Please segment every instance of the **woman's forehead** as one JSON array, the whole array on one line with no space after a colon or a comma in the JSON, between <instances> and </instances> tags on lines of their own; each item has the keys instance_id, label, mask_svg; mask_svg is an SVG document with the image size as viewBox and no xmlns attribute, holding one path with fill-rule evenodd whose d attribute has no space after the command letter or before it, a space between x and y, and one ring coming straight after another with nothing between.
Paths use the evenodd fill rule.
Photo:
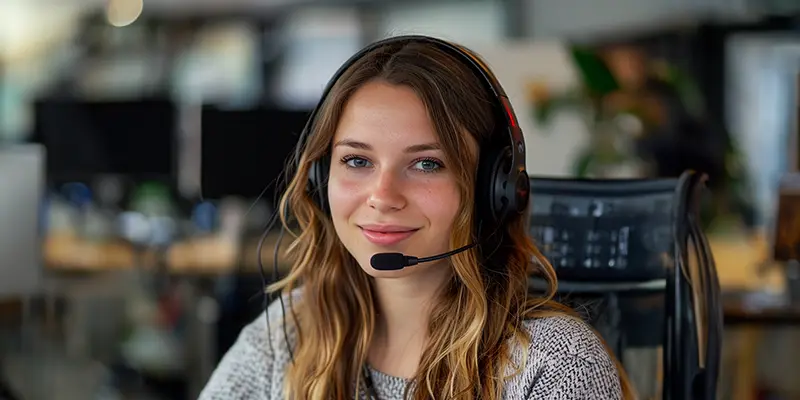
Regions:
<instances>
[{"instance_id":1,"label":"woman's forehead","mask_svg":"<svg viewBox=\"0 0 800 400\"><path fill-rule=\"evenodd\" d=\"M347 103L339 121L333 143L347 141L365 143L373 147L388 146L396 150L405 150L410 147L418 149L426 147L429 151L441 146L433 123L424 104L411 88L378 82L368 84L356 91Z\"/></svg>"}]
</instances>

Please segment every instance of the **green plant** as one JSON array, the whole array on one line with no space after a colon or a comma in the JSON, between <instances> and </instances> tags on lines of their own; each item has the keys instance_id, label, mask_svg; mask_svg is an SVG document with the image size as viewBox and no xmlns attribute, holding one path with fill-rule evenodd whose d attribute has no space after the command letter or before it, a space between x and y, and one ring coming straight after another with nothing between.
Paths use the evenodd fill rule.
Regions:
<instances>
[{"instance_id":1,"label":"green plant","mask_svg":"<svg viewBox=\"0 0 800 400\"><path fill-rule=\"evenodd\" d=\"M568 112L577 113L584 121L591 136L590 141L573 161L573 174L579 177L589 177L598 165L624 163L638 157L632 146L613 147L608 141L623 140L634 142L651 131L659 130L665 123L663 114L659 114L660 104L645 90L635 87L625 87L600 54L591 49L573 45L568 48L571 60L578 75L578 83L569 89L556 92L551 91L544 82L533 82L528 89L533 103L533 117L539 125L548 125L557 113ZM728 146L725 150L725 175L722 182L716 182L712 200L703 212L705 225L709 226L721 216L741 213L749 207L748 187L741 159L741 154L734 139L730 138ZM657 80L676 94L683 109L693 118L699 121L708 120L701 91L689 73L664 61L651 61L646 63L646 73L649 79ZM632 118L637 120L641 127L639 132L623 129L617 122L624 118Z\"/></svg>"}]
</instances>

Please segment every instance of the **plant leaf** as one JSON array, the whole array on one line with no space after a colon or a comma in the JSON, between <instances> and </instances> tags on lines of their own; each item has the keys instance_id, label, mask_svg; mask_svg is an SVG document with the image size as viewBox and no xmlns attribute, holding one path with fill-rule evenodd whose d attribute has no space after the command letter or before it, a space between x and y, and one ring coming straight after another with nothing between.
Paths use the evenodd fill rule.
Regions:
<instances>
[{"instance_id":1,"label":"plant leaf","mask_svg":"<svg viewBox=\"0 0 800 400\"><path fill-rule=\"evenodd\" d=\"M620 85L607 65L600 57L591 50L578 46L570 46L570 52L571 56L581 76L583 83L593 96L603 96L620 89Z\"/></svg>"},{"instance_id":2,"label":"plant leaf","mask_svg":"<svg viewBox=\"0 0 800 400\"><path fill-rule=\"evenodd\" d=\"M570 91L558 96L550 97L544 100L534 103L534 107L533 111L535 120L538 124L543 125L550 123L554 115L559 112L565 110L582 111L585 106L585 100L577 94Z\"/></svg>"},{"instance_id":3,"label":"plant leaf","mask_svg":"<svg viewBox=\"0 0 800 400\"><path fill-rule=\"evenodd\" d=\"M594 157L593 152L589 149L588 149L578 156L573 165L574 174L578 178L585 178L589 176L590 171L590 167L592 163Z\"/></svg>"},{"instance_id":4,"label":"plant leaf","mask_svg":"<svg viewBox=\"0 0 800 400\"><path fill-rule=\"evenodd\" d=\"M553 101L549 100L538 103L534 107L534 118L537 124L543 125L547 125L550 121L553 113L554 113Z\"/></svg>"}]
</instances>

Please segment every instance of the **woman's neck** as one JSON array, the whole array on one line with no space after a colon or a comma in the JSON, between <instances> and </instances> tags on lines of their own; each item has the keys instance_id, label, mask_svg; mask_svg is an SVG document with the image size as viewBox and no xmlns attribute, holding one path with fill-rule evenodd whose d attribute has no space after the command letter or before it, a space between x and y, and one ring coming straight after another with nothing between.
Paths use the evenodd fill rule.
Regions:
<instances>
[{"instance_id":1,"label":"woman's neck","mask_svg":"<svg viewBox=\"0 0 800 400\"><path fill-rule=\"evenodd\" d=\"M378 278L374 280L375 297L377 310L376 326L368 357L369 363L375 368L386 374L407 378L412 377L415 373L428 339L428 326L431 310L437 300L442 287L452 274L446 263L423 266L424 270L417 271L413 274L397 278Z\"/></svg>"}]
</instances>

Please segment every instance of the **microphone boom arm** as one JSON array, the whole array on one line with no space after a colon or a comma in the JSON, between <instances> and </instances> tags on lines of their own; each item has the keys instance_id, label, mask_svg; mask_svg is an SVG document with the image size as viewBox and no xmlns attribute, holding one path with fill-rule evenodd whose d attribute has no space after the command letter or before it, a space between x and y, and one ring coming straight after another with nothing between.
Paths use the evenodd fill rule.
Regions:
<instances>
[{"instance_id":1,"label":"microphone boom arm","mask_svg":"<svg viewBox=\"0 0 800 400\"><path fill-rule=\"evenodd\" d=\"M401 253L378 253L372 256L370 263L371 263L372 267L378 270L396 270L426 262L434 261L450 257L454 255L477 246L477 243L473 243L454 250L434 256L420 258L412 256L408 256Z\"/></svg>"},{"instance_id":2,"label":"microphone boom arm","mask_svg":"<svg viewBox=\"0 0 800 400\"><path fill-rule=\"evenodd\" d=\"M411 256L405 256L408 261L408 266L417 265L415 264L421 263L439 260L450 257L454 255L470 249L478 245L477 243L473 243L462 247L442 254L428 257L420 258L415 257Z\"/></svg>"}]
</instances>

